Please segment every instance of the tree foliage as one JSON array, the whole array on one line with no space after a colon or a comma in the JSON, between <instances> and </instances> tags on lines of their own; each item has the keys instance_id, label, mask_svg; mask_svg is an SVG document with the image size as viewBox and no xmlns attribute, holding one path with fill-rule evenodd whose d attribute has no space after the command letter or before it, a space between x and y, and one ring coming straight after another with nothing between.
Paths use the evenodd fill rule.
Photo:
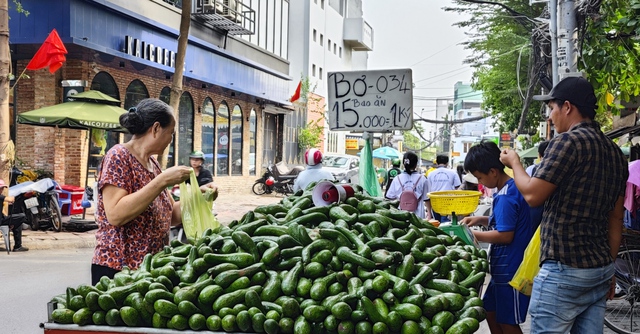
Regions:
<instances>
[{"instance_id":1,"label":"tree foliage","mask_svg":"<svg viewBox=\"0 0 640 334\"><path fill-rule=\"evenodd\" d=\"M640 45L637 40L640 35L640 0L609 0L602 2L597 11L587 16L585 20L585 32L582 36L582 57L578 64L589 76L596 92L599 107L598 112L603 113L611 112L617 115L621 106L614 101L630 101L632 97L640 95L640 75L638 71L640 66Z\"/></svg>"},{"instance_id":2,"label":"tree foliage","mask_svg":"<svg viewBox=\"0 0 640 334\"><path fill-rule=\"evenodd\" d=\"M529 77L528 70L531 64L532 42L531 35L535 25L530 18L540 15L541 6L530 7L527 1L513 0L500 1L500 3L512 9L513 13L497 5L473 3L461 0L455 0L453 6L444 10L468 14L470 19L456 23L455 25L468 31L469 40L463 44L473 53L465 61L475 69L472 81L472 85L474 89L483 91L483 107L497 117L497 131L510 131L517 128L520 120L526 95L531 81L535 84L537 80ZM529 112L526 118L524 127L528 133L534 133L542 117L540 112ZM533 110L540 111L540 103L530 105Z\"/></svg>"},{"instance_id":3,"label":"tree foliage","mask_svg":"<svg viewBox=\"0 0 640 334\"><path fill-rule=\"evenodd\" d=\"M483 91L485 108L497 116L500 131L516 129L520 117L527 108L523 103L527 98L526 89L533 88L536 92L540 89L534 76L541 71L551 73L551 56L548 26L543 20L550 18L546 4L529 5L528 1L512 0L492 1L470 0L454 0L454 5L444 10L468 14L470 19L455 24L474 33L469 33L470 40L464 44L473 54L465 61L475 68L472 84L474 88ZM590 82L594 85L599 107L597 119L606 128L611 125L611 114L618 114L621 107L620 101L633 101L635 96L640 95L640 46L637 41L640 34L640 0L610 0L606 1L587 1L577 2L576 14L578 21L578 69L586 74ZM542 116L540 103L533 103L528 107L532 111L526 115L525 126L532 134Z\"/></svg>"},{"instance_id":4,"label":"tree foliage","mask_svg":"<svg viewBox=\"0 0 640 334\"><path fill-rule=\"evenodd\" d=\"M322 140L324 132L324 126L321 124L324 119L324 105L318 110L312 110L309 112L321 114L322 117L308 122L305 126L299 128L298 139L298 145L301 151L303 152L309 148L313 148L318 146ZM302 105L302 107L308 110L309 106L309 102L319 103L318 100L309 101L310 93L316 90L316 86L312 85L308 77L302 76L301 79L301 90L300 99L295 103Z\"/></svg>"}]
</instances>

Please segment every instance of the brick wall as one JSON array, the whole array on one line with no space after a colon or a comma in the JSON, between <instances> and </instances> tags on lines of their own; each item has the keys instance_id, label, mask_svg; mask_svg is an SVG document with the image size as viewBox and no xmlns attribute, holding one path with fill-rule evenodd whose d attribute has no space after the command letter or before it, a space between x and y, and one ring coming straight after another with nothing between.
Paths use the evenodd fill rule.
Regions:
<instances>
[{"instance_id":1,"label":"brick wall","mask_svg":"<svg viewBox=\"0 0 640 334\"><path fill-rule=\"evenodd\" d=\"M63 92L60 82L64 80L87 80L90 89L91 82L97 73L103 71L111 75L118 87L119 98L124 104L127 88L133 80L138 79L145 85L150 97L158 98L162 89L171 85L171 73L117 58L105 61L91 53L83 53L75 59L68 58L64 66L54 74L50 74L47 70L29 71L30 78L20 80L17 90L17 107L18 113L61 103ZM87 165L88 130L63 129L17 124L16 157L29 168L51 171L58 182L77 186L84 185ZM201 149L202 119L202 107L206 98L212 98L215 111L223 101L227 103L231 114L235 105L239 105L242 111L243 133L243 161L249 162L250 131L248 119L252 108L256 111L256 166L262 166L262 110L255 97L235 92L233 98L231 90L190 79L185 78L183 89L191 94L194 107L194 149ZM249 164L244 162L241 176L218 175L214 167L214 179L222 191L251 191L251 186L258 176L249 175ZM28 61L18 61L17 68L19 74L24 68Z\"/></svg>"}]
</instances>

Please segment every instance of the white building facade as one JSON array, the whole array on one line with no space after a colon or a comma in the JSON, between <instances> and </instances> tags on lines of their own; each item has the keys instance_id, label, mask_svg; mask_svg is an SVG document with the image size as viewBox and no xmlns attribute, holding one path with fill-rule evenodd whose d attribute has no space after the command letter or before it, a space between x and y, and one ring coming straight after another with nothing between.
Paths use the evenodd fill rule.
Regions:
<instances>
[{"instance_id":1,"label":"white building facade","mask_svg":"<svg viewBox=\"0 0 640 334\"><path fill-rule=\"evenodd\" d=\"M294 92L301 78L309 78L310 84L310 91L324 100L319 102L320 107L327 111L327 72L362 70L367 68L368 51L373 51L373 28L363 19L362 0L299 0L290 2L289 17L289 47L290 75L292 79L290 90ZM323 147L325 152L345 153L346 132L333 132L326 129Z\"/></svg>"}]
</instances>

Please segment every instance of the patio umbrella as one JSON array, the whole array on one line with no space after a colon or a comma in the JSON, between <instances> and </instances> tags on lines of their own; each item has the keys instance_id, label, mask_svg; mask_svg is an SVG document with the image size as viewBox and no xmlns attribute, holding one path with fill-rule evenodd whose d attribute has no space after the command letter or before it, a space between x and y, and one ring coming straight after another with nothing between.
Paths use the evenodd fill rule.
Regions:
<instances>
[{"instance_id":1,"label":"patio umbrella","mask_svg":"<svg viewBox=\"0 0 640 334\"><path fill-rule=\"evenodd\" d=\"M397 158L401 159L402 158L402 154L397 150L391 147L386 146L382 146L382 147L376 149L372 151L373 157L377 158L380 157L387 157L385 158L380 158L389 160Z\"/></svg>"},{"instance_id":2,"label":"patio umbrella","mask_svg":"<svg viewBox=\"0 0 640 334\"><path fill-rule=\"evenodd\" d=\"M98 91L90 90L71 96L71 101L22 113L18 115L17 123L39 126L46 126L76 129L89 130L89 138L91 138L91 130L96 129L124 132L127 131L119 125L119 119L120 115L127 112L124 108L119 107L120 101ZM88 180L88 167L85 182L85 186L87 186Z\"/></svg>"},{"instance_id":3,"label":"patio umbrella","mask_svg":"<svg viewBox=\"0 0 640 334\"><path fill-rule=\"evenodd\" d=\"M90 130L91 129L100 129L123 132L126 131L119 125L119 116L128 111L119 107L120 101L113 98L98 91L89 91L79 93L73 96L73 101L67 102L22 113L18 115L18 123L31 125Z\"/></svg>"},{"instance_id":4,"label":"patio umbrella","mask_svg":"<svg viewBox=\"0 0 640 334\"><path fill-rule=\"evenodd\" d=\"M384 160L388 160L392 159L385 155L378 153L372 153L372 157L375 158ZM358 152L357 155L360 156L361 154L361 152Z\"/></svg>"}]
</instances>

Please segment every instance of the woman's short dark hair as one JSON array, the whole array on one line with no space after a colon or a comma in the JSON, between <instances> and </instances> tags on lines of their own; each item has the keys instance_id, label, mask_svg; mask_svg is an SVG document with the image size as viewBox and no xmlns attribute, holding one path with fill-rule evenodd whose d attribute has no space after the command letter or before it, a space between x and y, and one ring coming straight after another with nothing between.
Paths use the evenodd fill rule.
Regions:
<instances>
[{"instance_id":1,"label":"woman's short dark hair","mask_svg":"<svg viewBox=\"0 0 640 334\"><path fill-rule=\"evenodd\" d=\"M476 171L487 175L491 169L494 168L500 172L504 171L505 166L500 160L501 149L492 141L482 141L482 142L471 147L468 152L465 159L464 168L468 171L472 173Z\"/></svg>"},{"instance_id":2,"label":"woman's short dark hair","mask_svg":"<svg viewBox=\"0 0 640 334\"><path fill-rule=\"evenodd\" d=\"M143 134L157 121L163 129L171 124L174 119L172 108L167 104L159 99L149 98L140 101L137 106L129 109L129 112L122 114L119 119L121 126L128 130L131 135Z\"/></svg>"},{"instance_id":3,"label":"woman's short dark hair","mask_svg":"<svg viewBox=\"0 0 640 334\"><path fill-rule=\"evenodd\" d=\"M415 171L418 161L418 157L416 153L412 152L406 152L403 157L403 163L405 171L408 172Z\"/></svg>"}]
</instances>

